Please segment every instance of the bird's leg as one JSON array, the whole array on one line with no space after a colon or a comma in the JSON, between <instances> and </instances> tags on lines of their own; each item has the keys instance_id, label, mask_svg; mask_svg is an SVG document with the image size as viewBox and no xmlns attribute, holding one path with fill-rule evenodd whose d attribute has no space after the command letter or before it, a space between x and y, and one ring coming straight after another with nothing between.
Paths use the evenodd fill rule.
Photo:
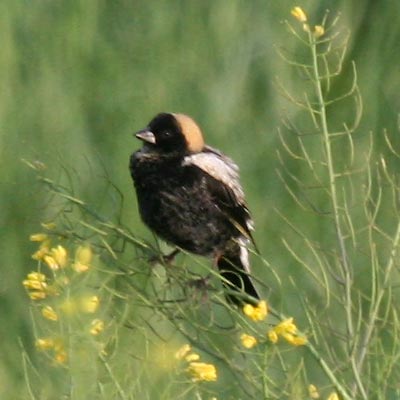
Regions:
<instances>
[{"instance_id":1,"label":"bird's leg","mask_svg":"<svg viewBox=\"0 0 400 400\"><path fill-rule=\"evenodd\" d=\"M188 282L188 286L200 292L202 300L206 300L207 298L207 292L210 286L210 279L212 274L210 271L210 273L203 277L198 278L189 280ZM213 256L212 259L212 264L213 268L218 269L218 262L219 258L223 255L222 251L216 251Z\"/></svg>"},{"instance_id":2,"label":"bird's leg","mask_svg":"<svg viewBox=\"0 0 400 400\"><path fill-rule=\"evenodd\" d=\"M223 256L223 252L220 250L216 250L213 256L213 261L212 263L213 267L217 270L219 270L218 265L219 259Z\"/></svg>"},{"instance_id":3,"label":"bird's leg","mask_svg":"<svg viewBox=\"0 0 400 400\"><path fill-rule=\"evenodd\" d=\"M170 253L166 255L163 255L162 258L163 262L168 265L171 264L176 256L180 251L181 250L177 248Z\"/></svg>"},{"instance_id":4,"label":"bird's leg","mask_svg":"<svg viewBox=\"0 0 400 400\"><path fill-rule=\"evenodd\" d=\"M149 261L151 265L152 264L155 265L153 264L161 263L169 266L173 261L176 256L180 251L181 250L177 248L170 253L165 255L151 257Z\"/></svg>"}]
</instances>

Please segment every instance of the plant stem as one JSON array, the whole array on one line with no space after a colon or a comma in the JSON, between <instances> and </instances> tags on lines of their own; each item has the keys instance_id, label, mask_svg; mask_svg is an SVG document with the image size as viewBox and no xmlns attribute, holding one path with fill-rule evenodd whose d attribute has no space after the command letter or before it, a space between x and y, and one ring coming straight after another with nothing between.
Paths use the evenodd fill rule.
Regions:
<instances>
[{"instance_id":1,"label":"plant stem","mask_svg":"<svg viewBox=\"0 0 400 400\"><path fill-rule=\"evenodd\" d=\"M400 243L400 221L397 226L395 237L394 237L392 249L390 255L385 271L384 279L377 295L377 298L375 303L373 309L366 327L365 333L361 344L360 351L356 364L358 371L361 373L363 366L364 361L368 350L368 345L371 339L371 338L379 312L380 306L394 266L395 266L395 259L398 247Z\"/></svg>"},{"instance_id":2,"label":"plant stem","mask_svg":"<svg viewBox=\"0 0 400 400\"><path fill-rule=\"evenodd\" d=\"M329 180L329 189L337 239L339 244L340 260L344 275L344 282L346 301L346 315L348 335L351 339L354 334L353 322L351 312L351 291L352 281L345 242L341 226L338 199L336 188L336 175L334 170L332 150L328 126L324 95L323 94L319 71L317 50L316 41L310 32L310 38L312 55L314 78L315 87L318 101L319 111L319 116L323 137Z\"/></svg>"},{"instance_id":3,"label":"plant stem","mask_svg":"<svg viewBox=\"0 0 400 400\"><path fill-rule=\"evenodd\" d=\"M308 340L305 346L320 365L327 376L335 387L338 392L344 400L355 400L347 391L339 381L330 367L317 350ZM271 313L281 320L287 319L287 317L279 312L273 308L270 308ZM300 332L301 336L303 334Z\"/></svg>"},{"instance_id":4,"label":"plant stem","mask_svg":"<svg viewBox=\"0 0 400 400\"><path fill-rule=\"evenodd\" d=\"M354 400L352 396L348 394L346 390L338 380L332 370L314 347L309 341L306 346L314 357L318 362L335 387L338 392L343 399L344 400Z\"/></svg>"},{"instance_id":5,"label":"plant stem","mask_svg":"<svg viewBox=\"0 0 400 400\"><path fill-rule=\"evenodd\" d=\"M313 74L315 88L318 104L318 115L322 133L327 167L328 171L329 189L332 211L334 219L335 231L339 249L339 258L343 276L344 297L344 301L346 316L346 324L348 340L348 351L350 355L354 344L354 329L352 313L352 299L351 295L352 283L352 278L345 241L342 228L338 197L337 193L336 176L332 151L331 142L327 119L326 104L322 88L318 62L317 41L311 32L309 32L309 39L312 56ZM356 383L364 399L367 399L366 394L359 375L359 369L353 368Z\"/></svg>"}]
</instances>

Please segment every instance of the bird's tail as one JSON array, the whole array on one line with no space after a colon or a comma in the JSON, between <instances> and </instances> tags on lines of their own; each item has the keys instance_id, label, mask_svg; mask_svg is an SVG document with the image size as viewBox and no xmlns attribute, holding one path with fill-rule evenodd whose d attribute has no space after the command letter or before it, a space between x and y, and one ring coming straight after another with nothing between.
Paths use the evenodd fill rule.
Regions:
<instances>
[{"instance_id":1,"label":"bird's tail","mask_svg":"<svg viewBox=\"0 0 400 400\"><path fill-rule=\"evenodd\" d=\"M226 295L227 300L238 305L242 305L245 303L257 304L260 299L260 297L249 275L250 270L248 260L248 254L247 249L244 244L236 242L231 244L217 260L217 265L221 275L223 278L223 284L227 289L245 293L252 298L247 299L243 296L237 296L231 293L227 294Z\"/></svg>"}]
</instances>

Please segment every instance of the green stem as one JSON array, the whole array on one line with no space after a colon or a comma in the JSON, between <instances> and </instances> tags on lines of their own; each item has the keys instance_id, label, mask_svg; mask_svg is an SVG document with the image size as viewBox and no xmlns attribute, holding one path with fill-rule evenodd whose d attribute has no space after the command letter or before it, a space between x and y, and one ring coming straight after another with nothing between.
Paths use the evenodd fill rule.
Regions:
<instances>
[{"instance_id":1,"label":"green stem","mask_svg":"<svg viewBox=\"0 0 400 400\"><path fill-rule=\"evenodd\" d=\"M343 399L344 400L354 400L352 396L348 394L346 390L341 383L340 383L331 369L325 361L314 347L309 341L306 346L311 353L318 362L332 383L335 387L337 391Z\"/></svg>"},{"instance_id":2,"label":"green stem","mask_svg":"<svg viewBox=\"0 0 400 400\"><path fill-rule=\"evenodd\" d=\"M270 399L269 392L268 384L266 375L267 367L267 362L269 354L269 353L266 346L264 353L263 364L262 384L263 390L264 400L266 400Z\"/></svg>"},{"instance_id":3,"label":"green stem","mask_svg":"<svg viewBox=\"0 0 400 400\"><path fill-rule=\"evenodd\" d=\"M337 240L338 242L340 258L340 264L342 268L344 289L347 335L349 339L349 354L354 345L354 328L352 314L352 299L351 295L352 283L351 271L348 259L347 251L342 228L340 211L337 192L336 178L330 136L327 119L327 114L324 96L321 83L318 60L317 44L315 39L311 32L309 32L309 39L311 47L312 58L315 89L318 103L318 115L323 137L323 141L328 172L329 186L329 190ZM358 375L358 369L353 369L356 376L356 382L361 392L364 396L365 392ZM341 393L344 398L350 398L345 396Z\"/></svg>"},{"instance_id":4,"label":"green stem","mask_svg":"<svg viewBox=\"0 0 400 400\"><path fill-rule=\"evenodd\" d=\"M367 324L364 336L362 341L359 355L356 364L358 371L362 370L363 365L368 349L368 345L371 339L372 334L377 320L380 307L382 301L388 284L391 276L391 273L395 264L397 249L400 243L400 221L397 226L396 233L394 238L391 252L390 257L385 270L385 275L382 284L378 293L377 298L375 303L369 320Z\"/></svg>"},{"instance_id":5,"label":"green stem","mask_svg":"<svg viewBox=\"0 0 400 400\"><path fill-rule=\"evenodd\" d=\"M319 364L334 386L343 399L344 400L354 400L354 398L349 394L345 388L339 381L330 367L317 350L308 340L305 346ZM279 312L273 308L270 308L271 313L281 320L287 319L287 317ZM299 332L299 335L305 335L301 332Z\"/></svg>"},{"instance_id":6,"label":"green stem","mask_svg":"<svg viewBox=\"0 0 400 400\"><path fill-rule=\"evenodd\" d=\"M340 261L344 275L344 282L346 303L346 317L348 334L351 339L354 335L354 330L351 309L352 300L351 299L351 293L352 281L348 259L347 252L341 225L339 208L336 183L336 176L334 166L330 137L327 120L327 116L324 97L321 82L319 70L316 41L310 32L310 37L313 65L314 79L319 109L319 116L323 137L329 180L329 189L337 239L339 245Z\"/></svg>"},{"instance_id":7,"label":"green stem","mask_svg":"<svg viewBox=\"0 0 400 400\"><path fill-rule=\"evenodd\" d=\"M126 400L128 400L128 397L125 393L115 376L110 366L107 362L105 358L101 355L100 354L100 358L108 373L111 379L114 384L121 399Z\"/></svg>"}]
</instances>

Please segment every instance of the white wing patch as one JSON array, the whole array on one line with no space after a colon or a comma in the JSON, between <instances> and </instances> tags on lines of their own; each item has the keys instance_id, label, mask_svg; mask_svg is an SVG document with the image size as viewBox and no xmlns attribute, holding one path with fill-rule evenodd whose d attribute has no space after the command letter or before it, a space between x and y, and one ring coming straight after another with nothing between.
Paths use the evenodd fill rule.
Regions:
<instances>
[{"instance_id":1,"label":"white wing patch","mask_svg":"<svg viewBox=\"0 0 400 400\"><path fill-rule=\"evenodd\" d=\"M208 174L219 181L220 181L231 189L235 195L239 203L244 203L244 193L239 181L239 168L231 159L214 149L206 147L208 151L192 154L184 158L183 165L194 165L200 168Z\"/></svg>"},{"instance_id":2,"label":"white wing patch","mask_svg":"<svg viewBox=\"0 0 400 400\"><path fill-rule=\"evenodd\" d=\"M249 243L249 239L243 237L238 239L239 244L240 248L240 259L242 264L245 271L250 274L251 272L249 261L249 255L247 247Z\"/></svg>"}]
</instances>

